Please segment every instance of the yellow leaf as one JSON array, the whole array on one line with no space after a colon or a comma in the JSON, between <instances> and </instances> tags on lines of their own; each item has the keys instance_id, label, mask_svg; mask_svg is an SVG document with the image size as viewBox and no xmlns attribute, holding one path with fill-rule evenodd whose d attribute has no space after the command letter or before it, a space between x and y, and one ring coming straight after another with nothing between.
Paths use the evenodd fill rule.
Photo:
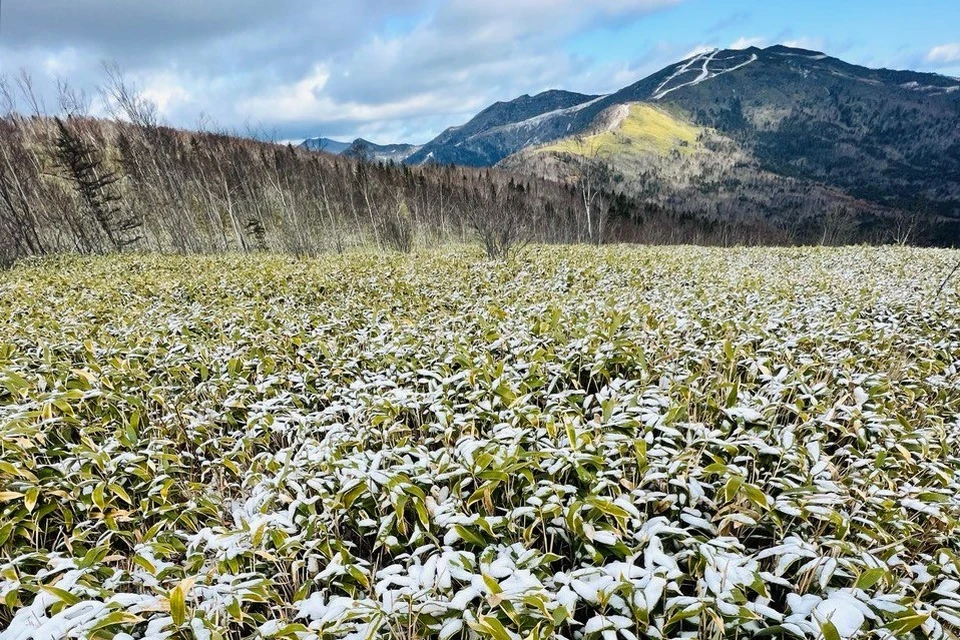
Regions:
<instances>
[{"instance_id":1,"label":"yellow leaf","mask_svg":"<svg viewBox=\"0 0 960 640\"><path fill-rule=\"evenodd\" d=\"M33 487L28 489L24 497L24 504L28 512L32 512L35 507L39 497L39 487Z\"/></svg>"},{"instance_id":2,"label":"yellow leaf","mask_svg":"<svg viewBox=\"0 0 960 640\"><path fill-rule=\"evenodd\" d=\"M184 580L172 590L169 598L170 604L170 612L175 624L179 626L183 624L186 620L186 595L192 590L197 578L189 578Z\"/></svg>"}]
</instances>

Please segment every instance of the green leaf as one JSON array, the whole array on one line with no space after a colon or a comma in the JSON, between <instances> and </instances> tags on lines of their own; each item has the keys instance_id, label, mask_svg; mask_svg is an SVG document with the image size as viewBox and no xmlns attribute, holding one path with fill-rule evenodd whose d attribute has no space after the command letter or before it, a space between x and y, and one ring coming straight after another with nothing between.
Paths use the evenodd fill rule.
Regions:
<instances>
[{"instance_id":1,"label":"green leaf","mask_svg":"<svg viewBox=\"0 0 960 640\"><path fill-rule=\"evenodd\" d=\"M24 496L24 504L28 512L32 512L35 507L39 497L40 491L39 487L32 487L27 490Z\"/></svg>"},{"instance_id":2,"label":"green leaf","mask_svg":"<svg viewBox=\"0 0 960 640\"><path fill-rule=\"evenodd\" d=\"M358 497L363 494L366 489L366 481L359 481L352 487L343 494L341 500L346 508L350 508Z\"/></svg>"},{"instance_id":3,"label":"green leaf","mask_svg":"<svg viewBox=\"0 0 960 640\"><path fill-rule=\"evenodd\" d=\"M825 640L843 640L837 629L833 623L828 620L823 622L822 622L820 626Z\"/></svg>"},{"instance_id":4,"label":"green leaf","mask_svg":"<svg viewBox=\"0 0 960 640\"><path fill-rule=\"evenodd\" d=\"M142 621L142 618L134 614L124 611L114 611L97 621L95 625L89 631L94 631L116 625L133 625Z\"/></svg>"},{"instance_id":5,"label":"green leaf","mask_svg":"<svg viewBox=\"0 0 960 640\"><path fill-rule=\"evenodd\" d=\"M13 521L0 526L0 548L4 544L11 535L13 531L14 525Z\"/></svg>"},{"instance_id":6,"label":"green leaf","mask_svg":"<svg viewBox=\"0 0 960 640\"><path fill-rule=\"evenodd\" d=\"M121 498L125 502L129 505L133 506L133 501L125 490L118 484L114 483L110 483L109 487L113 493Z\"/></svg>"},{"instance_id":7,"label":"green leaf","mask_svg":"<svg viewBox=\"0 0 960 640\"><path fill-rule=\"evenodd\" d=\"M104 496L104 490L105 486L104 483L99 483L94 489L92 493L92 499L94 503L101 511L105 510L106 502Z\"/></svg>"},{"instance_id":8,"label":"green leaf","mask_svg":"<svg viewBox=\"0 0 960 640\"><path fill-rule=\"evenodd\" d=\"M856 580L855 587L857 588L866 590L872 587L887 574L886 570L878 567L870 569L862 573Z\"/></svg>"},{"instance_id":9,"label":"green leaf","mask_svg":"<svg viewBox=\"0 0 960 640\"><path fill-rule=\"evenodd\" d=\"M502 593L503 591L496 579L489 575L485 573L481 575L484 583L491 592L492 594L497 595Z\"/></svg>"},{"instance_id":10,"label":"green leaf","mask_svg":"<svg viewBox=\"0 0 960 640\"><path fill-rule=\"evenodd\" d=\"M753 485L748 483L744 483L742 488L747 497L753 504L759 508L764 509L768 508L767 496L760 489Z\"/></svg>"},{"instance_id":11,"label":"green leaf","mask_svg":"<svg viewBox=\"0 0 960 640\"><path fill-rule=\"evenodd\" d=\"M552 622L554 627L558 627L569 619L570 613L565 606L561 605L554 609L552 615Z\"/></svg>"},{"instance_id":12,"label":"green leaf","mask_svg":"<svg viewBox=\"0 0 960 640\"><path fill-rule=\"evenodd\" d=\"M110 550L106 545L89 549L78 564L79 568L84 569L89 568L98 563L105 557L106 557Z\"/></svg>"},{"instance_id":13,"label":"green leaf","mask_svg":"<svg viewBox=\"0 0 960 640\"><path fill-rule=\"evenodd\" d=\"M514 640L500 621L496 618L492 616L482 616L481 614L478 625L486 631L486 635L490 636L495 640Z\"/></svg>"},{"instance_id":14,"label":"green leaf","mask_svg":"<svg viewBox=\"0 0 960 640\"><path fill-rule=\"evenodd\" d=\"M47 585L39 587L44 591L52 594L68 606L72 606L81 602L81 598L63 589Z\"/></svg>"},{"instance_id":15,"label":"green leaf","mask_svg":"<svg viewBox=\"0 0 960 640\"><path fill-rule=\"evenodd\" d=\"M929 618L929 614L919 614L915 613L912 615L907 615L890 622L886 626L891 632L898 636L904 636L922 625Z\"/></svg>"},{"instance_id":16,"label":"green leaf","mask_svg":"<svg viewBox=\"0 0 960 640\"><path fill-rule=\"evenodd\" d=\"M460 538L461 538L465 541L480 547L485 547L487 543L482 536L460 525L454 525L454 529Z\"/></svg>"}]
</instances>

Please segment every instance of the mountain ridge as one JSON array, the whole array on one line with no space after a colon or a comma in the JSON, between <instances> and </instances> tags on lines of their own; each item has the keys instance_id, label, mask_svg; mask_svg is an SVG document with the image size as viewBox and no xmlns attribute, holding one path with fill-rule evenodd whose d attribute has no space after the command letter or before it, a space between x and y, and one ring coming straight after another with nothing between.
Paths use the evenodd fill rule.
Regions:
<instances>
[{"instance_id":1,"label":"mountain ridge","mask_svg":"<svg viewBox=\"0 0 960 640\"><path fill-rule=\"evenodd\" d=\"M410 155L418 151L422 146L405 143L400 143L380 145L359 137L351 142L343 142L327 138L320 137L304 140L298 147L311 151L317 151L346 156L359 157L376 161L395 162L405 162Z\"/></svg>"},{"instance_id":2,"label":"mountain ridge","mask_svg":"<svg viewBox=\"0 0 960 640\"><path fill-rule=\"evenodd\" d=\"M779 219L785 226L839 207L851 209L867 224L905 212L919 212L952 225L948 234L960 241L960 78L922 71L868 68L810 49L774 45L766 48L714 49L697 52L610 94L598 95L554 89L491 104L462 125L450 127L424 145L374 145L360 138L338 153L412 164L453 164L479 168L497 166L519 173L572 181L578 139L605 134L605 160L614 169L617 190L652 205L700 214L705 208L717 217ZM682 148L661 136L688 127L697 132ZM626 121L624 114L636 112L643 117ZM637 109L636 105L650 105L654 110Z\"/></svg>"},{"instance_id":3,"label":"mountain ridge","mask_svg":"<svg viewBox=\"0 0 960 640\"><path fill-rule=\"evenodd\" d=\"M450 128L407 159L410 163L447 162L480 167L498 165L522 172L538 173L543 163L526 166L533 150L596 132L606 126L613 108L639 104L651 104L695 126L704 140L725 149L732 161L699 145L696 153L710 154L713 165L730 164L725 173L709 168L710 184L748 191L747 200L768 202L763 206L746 205L744 215L769 217L776 214L777 200L759 191L783 189L802 199L805 187L811 195L801 208L812 211L856 202L856 208L880 216L889 211L922 211L954 220L960 227L960 80L940 74L908 70L874 69L852 64L818 51L778 45L764 48L714 49L697 53L605 96L556 91L518 98L518 104L494 103L463 126ZM637 181L655 179L648 173L635 173L638 162L619 162L621 188L636 194L647 188ZM650 156L656 177L689 170L683 163ZM693 207L691 188L662 199ZM573 96L561 105L537 98L544 96ZM557 168L551 177L563 179L565 171ZM692 182L697 175L681 177L681 182Z\"/></svg>"}]
</instances>

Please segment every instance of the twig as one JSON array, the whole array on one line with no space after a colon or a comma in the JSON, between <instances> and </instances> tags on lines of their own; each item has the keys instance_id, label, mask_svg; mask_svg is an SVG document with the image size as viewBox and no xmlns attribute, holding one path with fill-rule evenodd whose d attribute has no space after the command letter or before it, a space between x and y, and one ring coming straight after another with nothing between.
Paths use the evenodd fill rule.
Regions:
<instances>
[{"instance_id":1,"label":"twig","mask_svg":"<svg viewBox=\"0 0 960 640\"><path fill-rule=\"evenodd\" d=\"M960 270L960 262L958 262L953 268L943 281L939 288L934 300L938 298L945 288L949 281L958 270Z\"/></svg>"}]
</instances>

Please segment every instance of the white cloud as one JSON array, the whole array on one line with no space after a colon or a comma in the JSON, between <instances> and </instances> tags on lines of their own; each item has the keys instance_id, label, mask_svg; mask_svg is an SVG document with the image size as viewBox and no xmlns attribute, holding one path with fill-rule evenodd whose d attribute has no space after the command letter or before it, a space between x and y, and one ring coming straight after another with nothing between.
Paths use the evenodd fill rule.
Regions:
<instances>
[{"instance_id":1,"label":"white cloud","mask_svg":"<svg viewBox=\"0 0 960 640\"><path fill-rule=\"evenodd\" d=\"M752 47L762 47L766 46L767 42L766 38L760 37L740 37L729 45L729 49L746 49Z\"/></svg>"},{"instance_id":2,"label":"white cloud","mask_svg":"<svg viewBox=\"0 0 960 640\"><path fill-rule=\"evenodd\" d=\"M712 51L717 47L711 45L699 44L688 51L683 55L681 59L686 60L695 56Z\"/></svg>"},{"instance_id":3,"label":"white cloud","mask_svg":"<svg viewBox=\"0 0 960 640\"><path fill-rule=\"evenodd\" d=\"M605 90L612 79L622 80L623 67L596 66L572 57L560 47L565 38L589 26L620 21L675 4L680 0L488 0L482 3L471 0L452 0L407 32L392 36L376 35L324 68L322 79L313 71L291 82L264 88L259 94L237 104L244 117L281 119L286 122L320 121L330 123L355 123L354 130L381 142L386 130L397 131L397 124L384 128L381 121L393 119L416 119L419 124L402 127L421 136L412 142L424 142L439 131L426 132L421 126L431 122L462 122L463 115L473 113L495 101L512 99L523 93L533 93L550 88L579 89L601 85ZM602 72L605 82L595 81ZM636 75L622 84L639 80Z\"/></svg>"},{"instance_id":4,"label":"white cloud","mask_svg":"<svg viewBox=\"0 0 960 640\"><path fill-rule=\"evenodd\" d=\"M49 52L42 61L41 70L50 77L63 76L75 70L80 62L80 56L75 48L67 48Z\"/></svg>"},{"instance_id":5,"label":"white cloud","mask_svg":"<svg viewBox=\"0 0 960 640\"><path fill-rule=\"evenodd\" d=\"M164 117L171 116L175 109L183 107L192 102L192 94L181 82L177 76L170 72L162 72L147 79L144 83L141 93L143 97L153 102L156 106L159 114Z\"/></svg>"},{"instance_id":6,"label":"white cloud","mask_svg":"<svg viewBox=\"0 0 960 640\"><path fill-rule=\"evenodd\" d=\"M926 54L926 61L934 63L949 63L960 62L960 42L941 45L933 48Z\"/></svg>"},{"instance_id":7,"label":"white cloud","mask_svg":"<svg viewBox=\"0 0 960 640\"><path fill-rule=\"evenodd\" d=\"M428 112L455 109L464 103L451 100L449 96L426 92L398 98L394 100L371 103L355 101L336 101L323 92L330 77L330 71L325 66L317 66L306 78L267 95L258 95L242 101L239 105L240 112L255 120L272 121L278 123L298 122L314 120L332 123L339 122L372 122L413 117Z\"/></svg>"},{"instance_id":8,"label":"white cloud","mask_svg":"<svg viewBox=\"0 0 960 640\"><path fill-rule=\"evenodd\" d=\"M210 0L199 5L192 0L170 0L160 3L119 0L88 0L81 9L74 0L15 3L4 14L4 30L13 36L0 42L2 68L32 67L40 85L55 86L56 75L68 76L73 86L89 90L97 114L109 107L97 100L96 85L103 81L99 60L116 60L170 125L194 127L201 113L224 129L244 129L248 124L272 131L284 139L321 135L347 137L360 134L382 143L395 135L413 136L422 143L448 124L460 123L492 102L552 88L597 92L617 89L673 61L692 43L665 51L647 51L635 61L599 62L570 53L564 45L574 35L593 28L617 27L684 0L404 0L273 0ZM56 105L52 92L46 103Z\"/></svg>"}]
</instances>

